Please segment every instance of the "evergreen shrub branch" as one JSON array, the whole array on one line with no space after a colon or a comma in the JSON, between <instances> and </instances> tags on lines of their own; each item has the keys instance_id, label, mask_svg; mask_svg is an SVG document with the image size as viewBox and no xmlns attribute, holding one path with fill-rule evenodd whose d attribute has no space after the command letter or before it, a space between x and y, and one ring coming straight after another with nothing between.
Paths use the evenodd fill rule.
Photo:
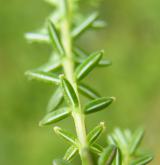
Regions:
<instances>
[{"instance_id":1,"label":"evergreen shrub branch","mask_svg":"<svg viewBox=\"0 0 160 165\"><path fill-rule=\"evenodd\" d=\"M111 61L103 59L104 50L94 52L90 54L86 53L83 49L76 45L76 40L87 31L91 29L98 29L104 27L105 23L99 19L99 15L96 11L84 17L79 10L77 0L46 0L46 2L53 6L53 13L47 18L43 27L39 30L33 33L28 33L24 36L32 43L43 43L51 45L53 49L50 60L45 65L33 70L27 71L26 74L29 78L51 84L57 87L48 103L46 115L43 118L39 123L40 126L52 125L70 116L73 118L77 135L75 135L64 129L54 125L54 130L57 136L65 140L70 144L70 146L61 160L54 160L52 164L57 165L70 164L75 155L79 154L83 165L96 165L94 164L103 165L143 165L148 163L152 160L152 156L137 152L137 150L143 135L143 130L138 130L133 134L128 130L122 131L119 129L115 129L114 133L108 136L108 143L107 147L102 147L97 141L103 132L105 128L104 122L101 122L89 132L86 131L86 127L85 116L105 109L116 100L114 97L102 97L89 85L83 83L83 81L89 73L98 67L107 67L111 65ZM80 99L80 93L90 99L89 103L87 103L83 108ZM97 155L97 159L96 161L92 159L93 153Z\"/></svg>"}]
</instances>

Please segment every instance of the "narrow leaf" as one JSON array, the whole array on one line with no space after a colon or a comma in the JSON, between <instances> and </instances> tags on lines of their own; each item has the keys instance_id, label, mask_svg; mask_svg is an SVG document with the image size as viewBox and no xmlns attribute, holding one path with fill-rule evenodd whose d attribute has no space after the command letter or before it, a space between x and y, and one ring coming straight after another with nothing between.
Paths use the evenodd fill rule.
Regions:
<instances>
[{"instance_id":1,"label":"narrow leaf","mask_svg":"<svg viewBox=\"0 0 160 165\"><path fill-rule=\"evenodd\" d=\"M115 146L111 145L109 146L103 150L102 154L100 156L98 161L98 165L111 165L114 160L116 155L117 149Z\"/></svg>"},{"instance_id":2,"label":"narrow leaf","mask_svg":"<svg viewBox=\"0 0 160 165\"><path fill-rule=\"evenodd\" d=\"M26 33L25 36L26 40L30 42L31 43L47 43L47 45L50 41L48 35L44 34L36 33Z\"/></svg>"},{"instance_id":3,"label":"narrow leaf","mask_svg":"<svg viewBox=\"0 0 160 165\"><path fill-rule=\"evenodd\" d=\"M95 91L95 90L90 87L86 85L81 83L82 84L78 84L78 90L85 96L91 99L96 99L101 96Z\"/></svg>"},{"instance_id":4,"label":"narrow leaf","mask_svg":"<svg viewBox=\"0 0 160 165\"><path fill-rule=\"evenodd\" d=\"M110 60L100 60L98 64L99 67L107 67L113 64L112 63Z\"/></svg>"},{"instance_id":5,"label":"narrow leaf","mask_svg":"<svg viewBox=\"0 0 160 165\"><path fill-rule=\"evenodd\" d=\"M64 160L58 159L57 159L53 161L53 165L72 165L70 163Z\"/></svg>"},{"instance_id":6,"label":"narrow leaf","mask_svg":"<svg viewBox=\"0 0 160 165\"><path fill-rule=\"evenodd\" d=\"M81 80L93 70L93 68L95 68L99 62L102 57L103 53L103 51L99 51L101 52L97 52L92 54L81 64L80 64L76 70L76 76L77 80Z\"/></svg>"},{"instance_id":7,"label":"narrow leaf","mask_svg":"<svg viewBox=\"0 0 160 165\"><path fill-rule=\"evenodd\" d=\"M97 20L93 22L92 27L96 29L103 28L107 26L107 23L105 21L101 20Z\"/></svg>"},{"instance_id":8,"label":"narrow leaf","mask_svg":"<svg viewBox=\"0 0 160 165\"><path fill-rule=\"evenodd\" d=\"M87 139L90 145L94 143L100 136L104 130L105 128L104 122L102 122L91 131L89 133L87 136Z\"/></svg>"},{"instance_id":9,"label":"narrow leaf","mask_svg":"<svg viewBox=\"0 0 160 165\"><path fill-rule=\"evenodd\" d=\"M153 156L149 155L144 155L146 156L142 156L142 157L132 161L130 164L131 165L145 165L149 163L153 160Z\"/></svg>"},{"instance_id":10,"label":"narrow leaf","mask_svg":"<svg viewBox=\"0 0 160 165\"><path fill-rule=\"evenodd\" d=\"M64 95L66 100L69 105L74 107L78 106L79 102L78 104L78 99L75 91L74 90L74 89L70 83L66 78L63 78L65 77L61 75L60 77L61 81L62 89L63 87Z\"/></svg>"},{"instance_id":11,"label":"narrow leaf","mask_svg":"<svg viewBox=\"0 0 160 165\"><path fill-rule=\"evenodd\" d=\"M25 74L31 79L39 80L47 83L54 84L59 84L60 82L59 78L55 75L51 73L47 73L42 71L27 71Z\"/></svg>"},{"instance_id":12,"label":"narrow leaf","mask_svg":"<svg viewBox=\"0 0 160 165\"><path fill-rule=\"evenodd\" d=\"M54 110L59 107L60 103L61 104L63 100L63 92L61 88L62 87L58 87L54 93L53 94L48 103L47 110L47 112L50 112Z\"/></svg>"},{"instance_id":13,"label":"narrow leaf","mask_svg":"<svg viewBox=\"0 0 160 165\"><path fill-rule=\"evenodd\" d=\"M88 53L87 53L83 50L77 47L75 49L74 47L74 52L76 56L75 59L76 62L79 63L85 62L83 61L88 57ZM102 60L104 59L100 60L97 66L102 67L106 67L111 65L113 63L109 60Z\"/></svg>"},{"instance_id":14,"label":"narrow leaf","mask_svg":"<svg viewBox=\"0 0 160 165\"><path fill-rule=\"evenodd\" d=\"M73 158L78 152L78 148L73 145L69 147L66 152L63 158L63 159L67 161L71 161Z\"/></svg>"},{"instance_id":15,"label":"narrow leaf","mask_svg":"<svg viewBox=\"0 0 160 165\"><path fill-rule=\"evenodd\" d=\"M78 141L74 135L73 135L69 132L59 127L54 127L54 130L56 134L60 137L64 139L68 142L75 146L78 146Z\"/></svg>"},{"instance_id":16,"label":"narrow leaf","mask_svg":"<svg viewBox=\"0 0 160 165\"><path fill-rule=\"evenodd\" d=\"M102 153L103 149L103 147L96 143L95 143L91 145L90 148L92 152L98 154L98 155Z\"/></svg>"},{"instance_id":17,"label":"narrow leaf","mask_svg":"<svg viewBox=\"0 0 160 165\"><path fill-rule=\"evenodd\" d=\"M52 70L52 72L61 67L61 62L60 61L57 61L53 62L49 62L46 64L40 67L38 70L46 72L51 72Z\"/></svg>"},{"instance_id":18,"label":"narrow leaf","mask_svg":"<svg viewBox=\"0 0 160 165\"><path fill-rule=\"evenodd\" d=\"M119 148L117 148L117 151L115 161L115 165L122 165L122 157L121 152Z\"/></svg>"},{"instance_id":19,"label":"narrow leaf","mask_svg":"<svg viewBox=\"0 0 160 165\"><path fill-rule=\"evenodd\" d=\"M127 149L127 141L123 132L118 128L117 127L114 131L113 138L114 136L114 138L117 142L118 146L120 146L120 148L124 148Z\"/></svg>"},{"instance_id":20,"label":"narrow leaf","mask_svg":"<svg viewBox=\"0 0 160 165\"><path fill-rule=\"evenodd\" d=\"M85 106L84 111L87 115L88 114L96 112L102 110L110 105L115 99L114 97L109 97L111 98L99 98L92 101Z\"/></svg>"},{"instance_id":21,"label":"narrow leaf","mask_svg":"<svg viewBox=\"0 0 160 165\"><path fill-rule=\"evenodd\" d=\"M39 125L42 126L48 125L54 123L55 123L69 116L71 111L67 108L62 108L60 109L49 113L40 121Z\"/></svg>"},{"instance_id":22,"label":"narrow leaf","mask_svg":"<svg viewBox=\"0 0 160 165\"><path fill-rule=\"evenodd\" d=\"M75 38L79 37L81 34L87 30L89 29L87 28L90 28L94 21L97 19L98 15L97 13L94 13L90 15L87 19L83 21L84 22L80 24L82 25L78 25L72 32L72 37Z\"/></svg>"},{"instance_id":23,"label":"narrow leaf","mask_svg":"<svg viewBox=\"0 0 160 165\"><path fill-rule=\"evenodd\" d=\"M51 42L52 42L55 47L59 52L61 55L64 55L64 49L62 45L61 40L59 36L56 28L51 20L50 19L48 26L48 30Z\"/></svg>"},{"instance_id":24,"label":"narrow leaf","mask_svg":"<svg viewBox=\"0 0 160 165\"><path fill-rule=\"evenodd\" d=\"M134 154L134 153L142 140L144 133L144 129L138 129L133 135L131 142L129 146L130 154Z\"/></svg>"}]
</instances>

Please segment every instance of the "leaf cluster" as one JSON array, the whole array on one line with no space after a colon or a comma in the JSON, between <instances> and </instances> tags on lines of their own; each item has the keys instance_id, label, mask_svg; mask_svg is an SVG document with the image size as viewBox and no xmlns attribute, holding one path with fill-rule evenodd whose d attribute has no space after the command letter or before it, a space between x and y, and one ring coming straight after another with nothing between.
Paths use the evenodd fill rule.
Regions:
<instances>
[{"instance_id":1,"label":"leaf cluster","mask_svg":"<svg viewBox=\"0 0 160 165\"><path fill-rule=\"evenodd\" d=\"M83 81L96 67L107 67L111 65L111 61L103 59L104 50L102 50L91 53L87 53L75 43L77 39L87 31L104 27L105 23L99 19L98 13L93 13L86 17L82 16L78 19L79 14L78 12L76 0L71 0L73 6L67 6L66 1L64 0L46 0L46 2L53 6L54 12L46 19L44 26L35 32L25 34L25 36L28 41L32 43L44 43L49 45L53 48L53 52L51 52L51 57L47 63L35 69L26 72L26 74L29 78L56 86L56 89L53 93L48 103L46 113L39 123L40 126L52 125L70 116L73 116L73 113L82 113L82 115L88 115L105 109L116 99L113 97L101 97L99 93L89 85L85 84ZM114 135L109 136L111 145L106 148L104 148L96 142L105 129L104 123L101 122L87 134L87 139L88 147L90 151L98 155L98 165L110 165L113 163L116 165L120 165L124 161L122 157L133 156L141 138L141 133L133 134L133 142L130 142L129 153L126 147L126 142L128 148L128 142L121 138L123 133L117 129ZM65 74L64 62L67 57L63 37L63 30L62 25L64 17L69 16L69 7L72 7L74 12L74 16L71 15L70 29L71 27L70 37L73 42L72 55L72 59L75 66L73 77L74 82L70 81ZM56 126L54 130L58 137L63 139L70 144L62 160L55 160L52 164L57 165L68 164L73 158L76 155L80 152L81 146L78 138L67 130ZM88 98L89 100L83 108L80 102L79 93ZM143 161L150 160L149 157L142 157ZM129 165L137 165L133 162L139 161L137 158Z\"/></svg>"}]
</instances>

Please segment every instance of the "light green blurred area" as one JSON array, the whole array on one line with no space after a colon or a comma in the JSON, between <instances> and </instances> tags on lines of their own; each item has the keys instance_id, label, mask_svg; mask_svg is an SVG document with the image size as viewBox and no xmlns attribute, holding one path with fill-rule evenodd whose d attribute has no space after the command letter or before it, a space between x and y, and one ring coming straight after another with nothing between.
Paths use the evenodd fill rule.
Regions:
<instances>
[{"instance_id":1,"label":"light green blurred area","mask_svg":"<svg viewBox=\"0 0 160 165\"><path fill-rule=\"evenodd\" d=\"M160 69L160 0L103 0L100 6L101 17L107 21L108 25L105 29L95 33L91 32L82 37L80 42L83 47L91 51L104 48L106 53L105 58L111 59L114 65L109 68L103 69L98 69L91 74L87 79L90 84L100 91L103 96L114 96L118 99L109 109L98 114L92 115L87 118L87 125L89 129L100 121L105 121L107 126L106 134L101 139L105 145L106 135L118 126L122 128L130 128L134 130L142 125L146 130L146 135L143 143L143 147L155 153L155 159L152 165L160 165ZM46 62L49 56L50 51L47 46L39 45L28 45L24 39L23 33L34 30L41 26L46 16L51 12L51 8L41 0L30 0L26 1L22 0L1 0L0 3L0 165L50 165L53 159L58 157L62 157L67 147L65 142L58 139L52 131L52 126L41 128L38 127L38 123L44 114L46 105L54 87L35 82L28 82L23 73L28 69L34 68ZM71 118L57 124L74 132L73 122ZM82 9L87 5L83 2Z\"/></svg>"}]
</instances>

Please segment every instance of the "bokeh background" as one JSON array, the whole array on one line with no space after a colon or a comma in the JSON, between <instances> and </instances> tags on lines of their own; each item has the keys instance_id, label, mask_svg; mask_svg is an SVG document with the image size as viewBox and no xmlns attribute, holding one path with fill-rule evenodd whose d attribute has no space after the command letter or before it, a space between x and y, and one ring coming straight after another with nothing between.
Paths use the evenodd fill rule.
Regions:
<instances>
[{"instance_id":1,"label":"bokeh background","mask_svg":"<svg viewBox=\"0 0 160 165\"><path fill-rule=\"evenodd\" d=\"M98 32L91 32L82 37L80 43L89 50L105 49L105 57L113 61L113 66L109 68L96 70L88 77L87 81L100 91L102 95L109 96L116 96L117 100L108 110L87 118L88 129L97 124L101 120L106 121L107 127L107 132L102 138L105 144L106 134L112 131L114 127L129 128L133 130L142 125L146 130L146 135L144 140L142 146L155 153L155 159L151 164L156 165L160 165L160 69L160 0L104 0L99 7L101 14L101 18L107 21L108 27ZM38 128L38 122L44 114L47 102L53 90L51 86L35 82L28 82L24 75L25 71L31 68L34 68L46 62L49 56L49 50L47 46L39 45L36 44L32 45L27 44L23 36L24 33L36 29L41 26L46 16L51 12L51 8L41 0L8 0L0 0L0 165L50 165L53 159L62 155L68 146L57 138L53 132L52 127ZM71 118L57 124L73 131L73 123ZM86 1L82 1L82 10L88 10Z\"/></svg>"}]
</instances>

